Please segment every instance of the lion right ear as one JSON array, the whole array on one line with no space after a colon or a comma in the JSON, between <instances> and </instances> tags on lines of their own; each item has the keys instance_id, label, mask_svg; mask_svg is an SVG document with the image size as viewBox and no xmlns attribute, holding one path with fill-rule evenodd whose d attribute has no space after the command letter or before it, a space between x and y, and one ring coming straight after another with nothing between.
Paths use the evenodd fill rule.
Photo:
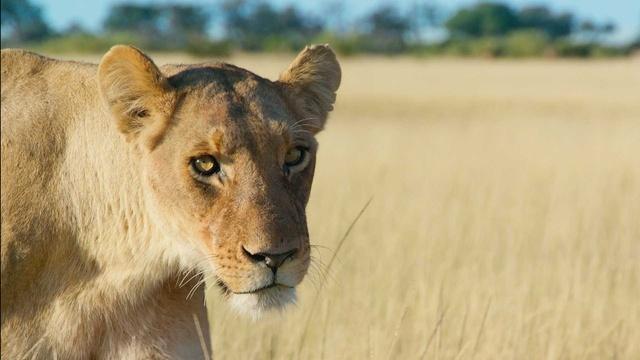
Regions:
<instances>
[{"instance_id":1,"label":"lion right ear","mask_svg":"<svg viewBox=\"0 0 640 360\"><path fill-rule=\"evenodd\" d=\"M328 114L333 108L336 98L336 93L341 81L341 69L334 53L328 45L315 45L306 48L298 54L287 70L282 73L277 83L283 87L286 96L303 123L303 127L308 127L310 132L316 133L324 127Z\"/></svg>"},{"instance_id":2,"label":"lion right ear","mask_svg":"<svg viewBox=\"0 0 640 360\"><path fill-rule=\"evenodd\" d=\"M103 57L98 68L98 81L102 96L117 122L118 129L130 140L144 133L148 135L146 141L154 142L164 130L166 124L173 110L175 94L167 79L149 57L136 48L130 46L118 45L111 48Z\"/></svg>"}]
</instances>

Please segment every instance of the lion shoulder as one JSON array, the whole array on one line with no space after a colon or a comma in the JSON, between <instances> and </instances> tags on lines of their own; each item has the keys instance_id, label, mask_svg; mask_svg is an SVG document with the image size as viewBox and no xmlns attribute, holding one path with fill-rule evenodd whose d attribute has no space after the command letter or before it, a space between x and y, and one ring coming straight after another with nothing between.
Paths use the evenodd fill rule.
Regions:
<instances>
[{"instance_id":1,"label":"lion shoulder","mask_svg":"<svg viewBox=\"0 0 640 360\"><path fill-rule=\"evenodd\" d=\"M2 222L1 253L3 310L12 303L12 294L28 290L21 287L20 283L30 283L29 275L36 276L54 242L54 237L66 237L64 233L69 225L60 214L64 205L59 200L60 177L56 176L65 160L72 122L81 117L77 115L92 110L87 100L98 96L84 89L95 88L95 80L92 81L90 66L60 61L20 49L2 49L1 54L2 83L1 88L1 196Z\"/></svg>"}]
</instances>

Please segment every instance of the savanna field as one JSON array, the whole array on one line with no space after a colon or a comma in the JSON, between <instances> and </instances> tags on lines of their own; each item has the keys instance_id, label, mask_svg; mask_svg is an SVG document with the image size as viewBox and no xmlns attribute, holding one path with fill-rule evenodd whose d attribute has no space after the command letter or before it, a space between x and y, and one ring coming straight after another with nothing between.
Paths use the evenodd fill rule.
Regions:
<instances>
[{"instance_id":1,"label":"savanna field","mask_svg":"<svg viewBox=\"0 0 640 360\"><path fill-rule=\"evenodd\" d=\"M310 273L300 289L298 306L255 323L233 313L215 289L208 292L215 358L228 359L640 359L640 59L577 61L558 60L512 61L390 58L342 58L343 80L336 107L320 140L319 162L308 210L314 261ZM225 60L273 79L292 60L287 57L241 56ZM159 63L195 61L177 56L160 56ZM371 198L359 219L353 222Z\"/></svg>"}]
</instances>

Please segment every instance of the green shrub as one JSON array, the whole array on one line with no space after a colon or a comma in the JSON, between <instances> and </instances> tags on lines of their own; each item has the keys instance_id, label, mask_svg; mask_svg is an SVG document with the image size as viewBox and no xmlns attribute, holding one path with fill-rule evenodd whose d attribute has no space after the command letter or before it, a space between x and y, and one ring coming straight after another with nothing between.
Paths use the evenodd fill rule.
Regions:
<instances>
[{"instance_id":1,"label":"green shrub","mask_svg":"<svg viewBox=\"0 0 640 360\"><path fill-rule=\"evenodd\" d=\"M353 55L363 53L393 55L407 52L409 48L405 41L392 36L377 36L360 34L354 33L350 34L338 35L330 33L323 33L311 40L307 39L307 43L329 43L338 52L343 55Z\"/></svg>"},{"instance_id":2,"label":"green shrub","mask_svg":"<svg viewBox=\"0 0 640 360\"><path fill-rule=\"evenodd\" d=\"M34 49L50 53L102 53L106 51L112 46L118 44L134 44L138 43L136 38L128 34L115 34L111 36L97 36L86 33L77 33L68 35L55 37L33 45Z\"/></svg>"},{"instance_id":3,"label":"green shrub","mask_svg":"<svg viewBox=\"0 0 640 360\"><path fill-rule=\"evenodd\" d=\"M232 47L229 41L215 41L204 39L190 39L183 50L192 55L200 57L215 56L225 57L231 55Z\"/></svg>"},{"instance_id":4,"label":"green shrub","mask_svg":"<svg viewBox=\"0 0 640 360\"><path fill-rule=\"evenodd\" d=\"M455 56L469 56L472 54L471 45L471 41L462 39L454 39L443 42L441 46L442 54L446 55Z\"/></svg>"},{"instance_id":5,"label":"green shrub","mask_svg":"<svg viewBox=\"0 0 640 360\"><path fill-rule=\"evenodd\" d=\"M591 57L601 58L621 56L628 55L628 50L620 47L617 47L601 45L595 44L597 45L593 45L590 54Z\"/></svg>"},{"instance_id":6,"label":"green shrub","mask_svg":"<svg viewBox=\"0 0 640 360\"><path fill-rule=\"evenodd\" d=\"M583 58L591 56L591 47L589 44L581 43L576 43L566 39L561 39L563 40L556 41L553 46L553 52L555 56L562 57L578 57Z\"/></svg>"},{"instance_id":7,"label":"green shrub","mask_svg":"<svg viewBox=\"0 0 640 360\"><path fill-rule=\"evenodd\" d=\"M299 50L304 47L307 43L304 38L298 36L290 35L272 35L264 38L261 43L260 47L263 51L272 52L294 52Z\"/></svg>"},{"instance_id":8,"label":"green shrub","mask_svg":"<svg viewBox=\"0 0 640 360\"><path fill-rule=\"evenodd\" d=\"M440 55L464 57L540 57L544 56L567 57L607 57L628 55L640 47L639 43L623 47L619 47L594 43L581 43L569 38L562 38L553 42L546 34L536 30L523 30L513 32L504 37L498 36L476 38L464 37L453 37L439 43L416 43L410 44L392 37L382 38L357 33L341 34L326 32L311 38L296 34L275 35L257 38L245 38L242 43L233 43L227 40L211 40L204 36L196 36L176 41L170 42L163 38L147 36L142 37L129 33L108 33L100 36L89 33L77 32L59 35L37 43L10 43L4 39L1 47L11 46L24 47L48 53L103 53L116 44L131 44L149 51L183 51L196 56L227 56L236 48L259 52L296 52L306 45L313 43L328 43L340 54L344 56L360 54L383 54L390 55L410 53L419 56L436 56Z\"/></svg>"},{"instance_id":9,"label":"green shrub","mask_svg":"<svg viewBox=\"0 0 640 360\"><path fill-rule=\"evenodd\" d=\"M469 55L479 57L491 57L489 58L498 57L504 55L504 45L503 41L499 38L493 37L483 37L469 42L468 47Z\"/></svg>"},{"instance_id":10,"label":"green shrub","mask_svg":"<svg viewBox=\"0 0 640 360\"><path fill-rule=\"evenodd\" d=\"M332 33L325 32L315 37L312 41L312 43L321 44L328 43L335 51L344 56L348 56L355 55L364 51L362 47L362 43L357 35L346 35L338 36Z\"/></svg>"},{"instance_id":11,"label":"green shrub","mask_svg":"<svg viewBox=\"0 0 640 360\"><path fill-rule=\"evenodd\" d=\"M504 55L512 57L539 57L544 55L549 46L549 39L543 32L536 30L523 30L510 33L504 40Z\"/></svg>"}]
</instances>

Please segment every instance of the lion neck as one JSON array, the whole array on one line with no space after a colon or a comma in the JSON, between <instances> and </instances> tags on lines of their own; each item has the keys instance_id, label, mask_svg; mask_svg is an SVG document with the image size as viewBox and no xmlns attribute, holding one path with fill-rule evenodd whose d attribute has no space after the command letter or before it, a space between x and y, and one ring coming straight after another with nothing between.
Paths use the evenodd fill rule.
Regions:
<instances>
[{"instance_id":1,"label":"lion neck","mask_svg":"<svg viewBox=\"0 0 640 360\"><path fill-rule=\"evenodd\" d=\"M79 250L72 261L87 264L95 275L89 279L93 283L86 289L93 289L100 294L113 294L115 302L120 302L122 297L134 300L160 285L170 277L180 272L180 257L171 251L170 240L154 227L146 203L139 168L139 157L134 147L127 143L107 120L110 116L105 112L96 117L94 110L72 127L68 136L66 161L61 170L65 183L62 187L61 195L72 206L66 211L74 224L75 242Z\"/></svg>"}]
</instances>

